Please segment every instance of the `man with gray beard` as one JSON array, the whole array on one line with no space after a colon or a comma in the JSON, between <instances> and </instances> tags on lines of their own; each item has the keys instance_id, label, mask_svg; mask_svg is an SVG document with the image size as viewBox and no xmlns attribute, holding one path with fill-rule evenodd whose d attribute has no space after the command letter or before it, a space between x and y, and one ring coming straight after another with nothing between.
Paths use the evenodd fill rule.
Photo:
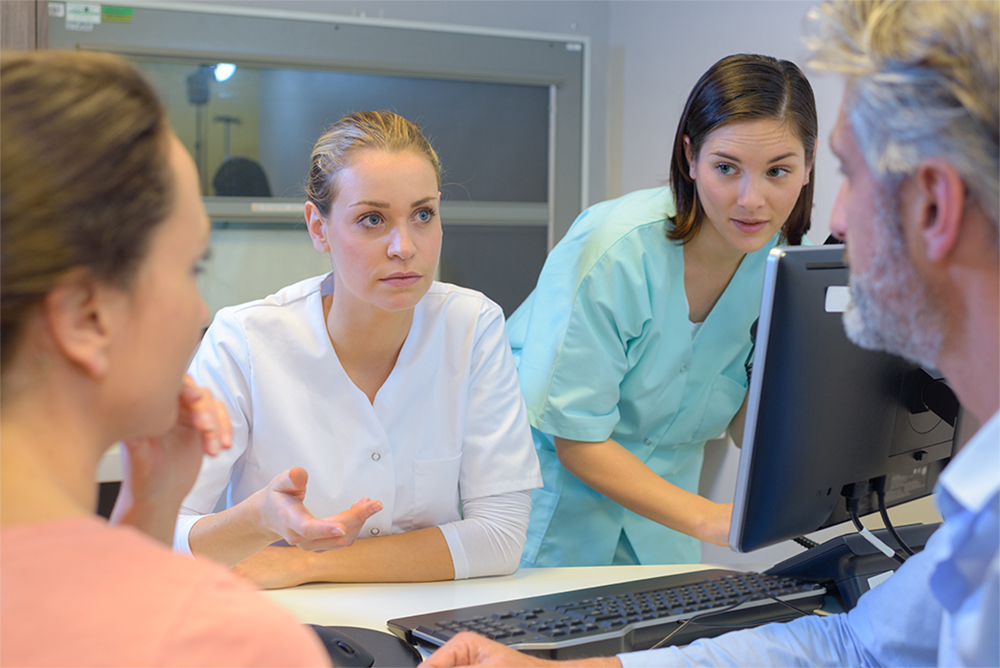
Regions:
<instances>
[{"instance_id":1,"label":"man with gray beard","mask_svg":"<svg viewBox=\"0 0 1000 668\"><path fill-rule=\"evenodd\" d=\"M846 332L856 344L901 355L942 372L967 411L983 425L953 459L939 478L937 502L945 521L920 553L908 559L890 579L862 596L851 612L823 617L811 616L700 640L689 645L575 661L579 666L1000 666L1000 280L1000 4L994 0L938 2L875 1L825 2L814 14L814 67L845 73L848 85L831 142L844 176L832 216L831 232L845 243L851 274L851 304L844 316ZM556 663L524 655L472 634L460 634L435 653L424 665L545 666Z\"/></svg>"}]
</instances>

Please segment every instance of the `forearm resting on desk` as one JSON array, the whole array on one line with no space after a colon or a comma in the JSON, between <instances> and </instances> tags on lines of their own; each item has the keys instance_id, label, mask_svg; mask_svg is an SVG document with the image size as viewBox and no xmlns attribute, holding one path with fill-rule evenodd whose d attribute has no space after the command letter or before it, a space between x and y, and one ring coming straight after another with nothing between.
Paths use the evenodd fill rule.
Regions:
<instances>
[{"instance_id":1,"label":"forearm resting on desk","mask_svg":"<svg viewBox=\"0 0 1000 668\"><path fill-rule=\"evenodd\" d=\"M364 498L356 502L348 509L330 517L319 519L313 516L303 504L308 476L304 469L292 468L278 475L265 487L238 504L219 513L202 517L191 528L187 538L192 554L208 558L231 567L272 543L283 540L304 550L332 550L344 548L352 544L367 519L382 509L381 503Z\"/></svg>"},{"instance_id":2,"label":"forearm resting on desk","mask_svg":"<svg viewBox=\"0 0 1000 668\"><path fill-rule=\"evenodd\" d=\"M357 540L352 546L338 550L322 552L310 552L288 547L267 547L235 566L233 572L266 589L290 587L311 582L412 582L450 580L454 578L454 569L449 549L441 530L435 526L400 534Z\"/></svg>"},{"instance_id":3,"label":"forearm resting on desk","mask_svg":"<svg viewBox=\"0 0 1000 668\"><path fill-rule=\"evenodd\" d=\"M227 567L231 567L269 545L281 539L277 533L264 528L259 521L253 497L245 501L218 513L202 517L191 528L188 539L191 552L195 557L211 559Z\"/></svg>"},{"instance_id":4,"label":"forearm resting on desk","mask_svg":"<svg viewBox=\"0 0 1000 668\"><path fill-rule=\"evenodd\" d=\"M731 515L731 504L718 504L698 495L686 491L664 480L628 450L612 439L602 442L582 442L555 437L556 453L563 466L590 487L632 511L656 522L701 540L719 545L726 545Z\"/></svg>"}]
</instances>

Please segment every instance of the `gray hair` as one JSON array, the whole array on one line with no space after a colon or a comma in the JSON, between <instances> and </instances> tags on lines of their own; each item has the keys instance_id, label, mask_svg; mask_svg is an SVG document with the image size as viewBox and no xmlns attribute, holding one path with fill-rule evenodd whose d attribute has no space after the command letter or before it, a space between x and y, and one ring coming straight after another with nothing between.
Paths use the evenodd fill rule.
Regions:
<instances>
[{"instance_id":1,"label":"gray hair","mask_svg":"<svg viewBox=\"0 0 1000 668\"><path fill-rule=\"evenodd\" d=\"M848 76L848 93L845 104L848 120L869 169L886 187L915 172L921 161L931 157L940 157L956 167L971 196L996 226L1000 220L1000 42L1000 4L994 0L959 0L932 2L909 0L854 0L846 2L828 0L811 12L813 67L842 73Z\"/></svg>"}]
</instances>

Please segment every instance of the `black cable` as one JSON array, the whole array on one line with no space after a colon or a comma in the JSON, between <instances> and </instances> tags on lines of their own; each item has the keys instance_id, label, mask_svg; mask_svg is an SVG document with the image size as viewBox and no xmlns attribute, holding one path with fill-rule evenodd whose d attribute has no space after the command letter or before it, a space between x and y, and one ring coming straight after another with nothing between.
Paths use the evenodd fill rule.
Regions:
<instances>
[{"instance_id":1,"label":"black cable","mask_svg":"<svg viewBox=\"0 0 1000 668\"><path fill-rule=\"evenodd\" d=\"M656 649L661 647L689 624L701 617L709 616L731 611L747 601L738 601L720 610L710 611L693 616L683 621L679 626L658 642L648 649Z\"/></svg>"},{"instance_id":2,"label":"black cable","mask_svg":"<svg viewBox=\"0 0 1000 668\"><path fill-rule=\"evenodd\" d=\"M859 507L861 499L873 490L870 482L864 483L853 483L845 486L842 493L846 500L846 509L850 515L852 521L858 532L863 534L866 530L859 518ZM899 556L894 549L891 556L900 564L904 563L905 559Z\"/></svg>"},{"instance_id":3,"label":"black cable","mask_svg":"<svg viewBox=\"0 0 1000 668\"><path fill-rule=\"evenodd\" d=\"M865 531L865 528L862 523L861 523L855 508L851 510L851 518L855 526L859 532ZM892 558L900 564L904 564L905 559L898 554L893 550Z\"/></svg>"},{"instance_id":4,"label":"black cable","mask_svg":"<svg viewBox=\"0 0 1000 668\"><path fill-rule=\"evenodd\" d=\"M886 529L902 550L909 556L913 556L915 553L901 538L892 524L888 515L885 500L885 478L882 478L877 486L876 491L878 501L879 511Z\"/></svg>"},{"instance_id":5,"label":"black cable","mask_svg":"<svg viewBox=\"0 0 1000 668\"><path fill-rule=\"evenodd\" d=\"M713 610L695 615L685 620L675 629L649 649L656 649L661 647L689 624L719 628L749 628L747 624L705 624L698 621L699 619L731 611L749 600L750 599L739 601L719 610ZM820 615L826 615L821 611L806 611L777 597L767 590L757 588L749 584L743 583L751 592L761 594L792 610L801 616Z\"/></svg>"}]
</instances>

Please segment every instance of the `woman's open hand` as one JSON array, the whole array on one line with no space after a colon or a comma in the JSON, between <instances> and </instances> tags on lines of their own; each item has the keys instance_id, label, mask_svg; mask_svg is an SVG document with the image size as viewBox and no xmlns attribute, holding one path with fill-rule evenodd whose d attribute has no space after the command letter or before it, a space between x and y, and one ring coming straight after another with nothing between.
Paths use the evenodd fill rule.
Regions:
<instances>
[{"instance_id":1,"label":"woman's open hand","mask_svg":"<svg viewBox=\"0 0 1000 668\"><path fill-rule=\"evenodd\" d=\"M304 504L308 474L303 468L294 467L277 475L264 490L257 492L261 526L278 535L290 545L297 546L305 550L316 551L339 549L353 544L366 520L383 508L380 502L364 498L354 503L351 508L329 517L320 519L314 517Z\"/></svg>"}]
</instances>

